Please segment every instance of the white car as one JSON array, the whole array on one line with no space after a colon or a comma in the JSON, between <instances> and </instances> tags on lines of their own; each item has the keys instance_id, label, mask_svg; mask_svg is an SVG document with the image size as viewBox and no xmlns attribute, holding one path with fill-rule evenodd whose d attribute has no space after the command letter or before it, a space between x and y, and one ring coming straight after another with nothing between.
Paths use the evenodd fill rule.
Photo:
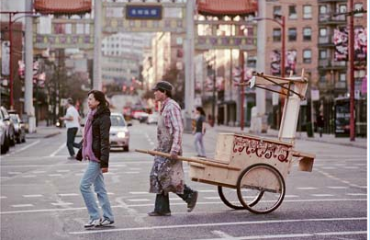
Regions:
<instances>
[{"instance_id":1,"label":"white car","mask_svg":"<svg viewBox=\"0 0 370 240\"><path fill-rule=\"evenodd\" d=\"M127 126L131 126L131 124L127 124L122 114L120 113L111 113L110 120L111 118L110 139L110 147L113 148L123 148L124 151L129 151L129 144L130 134Z\"/></svg>"},{"instance_id":2,"label":"white car","mask_svg":"<svg viewBox=\"0 0 370 240\"><path fill-rule=\"evenodd\" d=\"M157 112L153 112L152 114L148 115L147 122L147 124L156 124L158 123L158 119L159 115Z\"/></svg>"}]
</instances>

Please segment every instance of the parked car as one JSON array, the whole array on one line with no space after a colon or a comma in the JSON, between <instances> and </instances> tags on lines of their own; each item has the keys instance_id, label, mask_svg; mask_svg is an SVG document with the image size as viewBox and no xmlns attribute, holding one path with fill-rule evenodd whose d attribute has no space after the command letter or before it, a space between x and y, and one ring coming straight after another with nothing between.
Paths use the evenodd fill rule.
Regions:
<instances>
[{"instance_id":1,"label":"parked car","mask_svg":"<svg viewBox=\"0 0 370 240\"><path fill-rule=\"evenodd\" d=\"M136 115L136 119L139 120L140 123L142 123L146 122L149 115L149 114L145 112L141 112L137 114Z\"/></svg>"},{"instance_id":2,"label":"parked car","mask_svg":"<svg viewBox=\"0 0 370 240\"><path fill-rule=\"evenodd\" d=\"M4 153L8 152L10 145L9 140L6 133L7 131L7 127L4 121L3 122L3 117L1 113L0 114L0 132L1 150L1 154L6 154Z\"/></svg>"},{"instance_id":3,"label":"parked car","mask_svg":"<svg viewBox=\"0 0 370 240\"><path fill-rule=\"evenodd\" d=\"M158 119L159 115L157 112L153 112L153 113L149 115L146 122L148 123L146 124L156 124L158 123Z\"/></svg>"},{"instance_id":4,"label":"parked car","mask_svg":"<svg viewBox=\"0 0 370 240\"><path fill-rule=\"evenodd\" d=\"M0 109L0 113L2 116L2 120L4 123L6 127L5 134L10 146L14 146L15 144L15 134L14 125L12 121L8 112L5 107L1 106Z\"/></svg>"},{"instance_id":5,"label":"parked car","mask_svg":"<svg viewBox=\"0 0 370 240\"><path fill-rule=\"evenodd\" d=\"M26 130L25 125L21 119L20 118L19 114L17 113L13 110L9 110L8 112L11 119L14 125L15 138L18 144L19 143L24 143L26 140Z\"/></svg>"},{"instance_id":6,"label":"parked car","mask_svg":"<svg viewBox=\"0 0 370 240\"><path fill-rule=\"evenodd\" d=\"M132 125L131 124L127 124L122 114L118 113L111 113L110 120L111 118L110 139L110 144L111 148L123 148L124 151L129 151L129 143L130 135L129 131L127 127Z\"/></svg>"}]
</instances>

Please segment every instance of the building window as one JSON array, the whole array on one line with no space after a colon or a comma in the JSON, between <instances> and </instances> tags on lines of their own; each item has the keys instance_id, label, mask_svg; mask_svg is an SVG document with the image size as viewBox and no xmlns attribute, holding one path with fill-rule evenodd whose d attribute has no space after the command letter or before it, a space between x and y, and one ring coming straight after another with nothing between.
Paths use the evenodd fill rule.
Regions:
<instances>
[{"instance_id":1,"label":"building window","mask_svg":"<svg viewBox=\"0 0 370 240\"><path fill-rule=\"evenodd\" d=\"M303 50L303 63L311 63L312 55L312 51L309 49L305 49L307 50Z\"/></svg>"},{"instance_id":2,"label":"building window","mask_svg":"<svg viewBox=\"0 0 370 240\"><path fill-rule=\"evenodd\" d=\"M273 29L273 41L276 42L280 42L281 40L281 30L280 28L277 28Z\"/></svg>"},{"instance_id":3,"label":"building window","mask_svg":"<svg viewBox=\"0 0 370 240\"><path fill-rule=\"evenodd\" d=\"M327 35L327 29L325 28L320 28L319 33L321 38L322 37L326 37Z\"/></svg>"},{"instance_id":4,"label":"building window","mask_svg":"<svg viewBox=\"0 0 370 240\"><path fill-rule=\"evenodd\" d=\"M354 10L364 9L363 8L363 4L361 3L355 3L354 6ZM355 17L362 17L363 15L363 13L358 13L353 16Z\"/></svg>"},{"instance_id":5,"label":"building window","mask_svg":"<svg viewBox=\"0 0 370 240\"><path fill-rule=\"evenodd\" d=\"M344 82L346 81L346 73L340 73L339 76L339 81Z\"/></svg>"},{"instance_id":6,"label":"building window","mask_svg":"<svg viewBox=\"0 0 370 240\"><path fill-rule=\"evenodd\" d=\"M274 6L273 9L273 17L275 18L276 15L281 16L281 6Z\"/></svg>"},{"instance_id":7,"label":"building window","mask_svg":"<svg viewBox=\"0 0 370 240\"><path fill-rule=\"evenodd\" d=\"M296 7L295 5L291 5L290 7L289 5L289 19L297 19L297 14Z\"/></svg>"},{"instance_id":8,"label":"building window","mask_svg":"<svg viewBox=\"0 0 370 240\"><path fill-rule=\"evenodd\" d=\"M327 12L327 6L325 5L321 5L319 8L319 14L321 15L322 14L326 14Z\"/></svg>"},{"instance_id":9,"label":"building window","mask_svg":"<svg viewBox=\"0 0 370 240\"><path fill-rule=\"evenodd\" d=\"M306 5L304 6L303 7L303 19L311 19L312 17L312 6L310 5Z\"/></svg>"},{"instance_id":10,"label":"building window","mask_svg":"<svg viewBox=\"0 0 370 240\"><path fill-rule=\"evenodd\" d=\"M313 30L309 27L305 27L307 28L303 28L303 41L311 41L312 31Z\"/></svg>"},{"instance_id":11,"label":"building window","mask_svg":"<svg viewBox=\"0 0 370 240\"><path fill-rule=\"evenodd\" d=\"M297 29L295 28L289 28L288 32L289 34L289 41L296 41L297 37Z\"/></svg>"},{"instance_id":12,"label":"building window","mask_svg":"<svg viewBox=\"0 0 370 240\"><path fill-rule=\"evenodd\" d=\"M325 50L320 50L319 53L319 58L322 59L327 59L327 51Z\"/></svg>"},{"instance_id":13,"label":"building window","mask_svg":"<svg viewBox=\"0 0 370 240\"><path fill-rule=\"evenodd\" d=\"M325 75L320 75L319 77L319 81L322 83L326 82L326 78Z\"/></svg>"}]
</instances>

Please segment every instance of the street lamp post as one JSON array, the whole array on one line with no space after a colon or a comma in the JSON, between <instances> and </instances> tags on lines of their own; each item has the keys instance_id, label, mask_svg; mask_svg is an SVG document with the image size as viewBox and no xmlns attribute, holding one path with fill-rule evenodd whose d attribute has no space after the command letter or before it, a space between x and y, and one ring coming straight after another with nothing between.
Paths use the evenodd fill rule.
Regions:
<instances>
[{"instance_id":1,"label":"street lamp post","mask_svg":"<svg viewBox=\"0 0 370 240\"><path fill-rule=\"evenodd\" d=\"M281 73L281 77L284 78L285 76L285 35L286 37L285 30L286 26L285 25L285 16L279 15L275 15L274 18L262 17L264 18L256 18L253 20L258 21L264 20L269 21L271 21L277 23L281 28L281 55L280 59L281 63L281 70L280 68ZM279 106L278 108L278 112L277 114L279 115L278 119L280 119L281 112L281 108ZM283 97L280 101L284 101ZM278 120L278 124L280 124L280 120ZM280 21L278 20L279 18L280 20Z\"/></svg>"},{"instance_id":2,"label":"street lamp post","mask_svg":"<svg viewBox=\"0 0 370 240\"><path fill-rule=\"evenodd\" d=\"M10 109L14 109L13 89L13 75L12 68L13 70L12 46L12 24L15 23L18 18L16 19L12 19L15 15L20 14L32 14L32 16L34 16L34 12L32 11L1 11L0 14L8 14L8 19L9 19L8 23L9 39L9 78L10 98Z\"/></svg>"},{"instance_id":3,"label":"street lamp post","mask_svg":"<svg viewBox=\"0 0 370 240\"><path fill-rule=\"evenodd\" d=\"M281 33L282 38L281 39L281 77L285 77L285 16L279 15L275 15L276 18L280 18L280 21L274 18L256 18L253 20L258 21L265 20L274 22L278 24L281 28L282 34Z\"/></svg>"}]
</instances>

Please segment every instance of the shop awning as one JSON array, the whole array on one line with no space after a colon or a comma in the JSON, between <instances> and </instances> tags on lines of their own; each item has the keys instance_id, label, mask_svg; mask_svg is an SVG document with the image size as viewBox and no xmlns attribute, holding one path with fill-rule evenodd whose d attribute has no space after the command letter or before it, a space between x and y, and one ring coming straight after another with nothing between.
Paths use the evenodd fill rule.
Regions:
<instances>
[{"instance_id":1,"label":"shop awning","mask_svg":"<svg viewBox=\"0 0 370 240\"><path fill-rule=\"evenodd\" d=\"M40 13L61 14L80 14L87 13L91 12L92 5L91 0L34 0L34 5L35 11Z\"/></svg>"},{"instance_id":2,"label":"shop awning","mask_svg":"<svg viewBox=\"0 0 370 240\"><path fill-rule=\"evenodd\" d=\"M236 16L238 15L242 16L252 14L256 12L258 8L257 0L198 0L197 2L198 12L203 15L218 16Z\"/></svg>"}]
</instances>

